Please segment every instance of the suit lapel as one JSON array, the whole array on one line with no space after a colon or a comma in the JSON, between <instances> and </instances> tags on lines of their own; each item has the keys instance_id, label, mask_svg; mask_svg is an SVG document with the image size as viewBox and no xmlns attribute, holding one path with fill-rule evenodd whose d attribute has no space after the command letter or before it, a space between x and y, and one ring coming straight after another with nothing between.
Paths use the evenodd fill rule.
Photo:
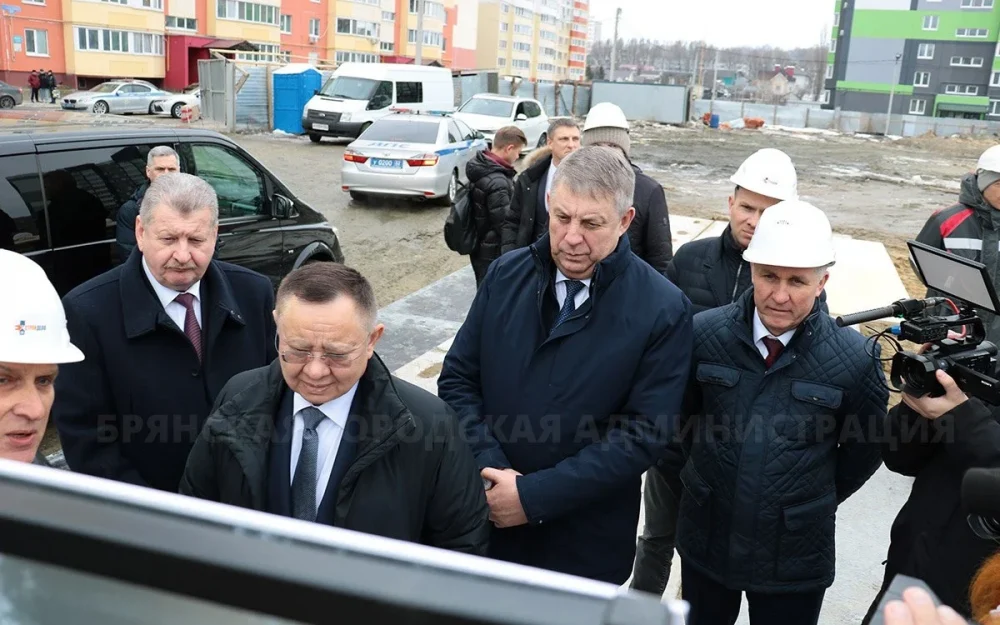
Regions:
<instances>
[{"instance_id":1,"label":"suit lapel","mask_svg":"<svg viewBox=\"0 0 1000 625\"><path fill-rule=\"evenodd\" d=\"M291 480L290 469L291 447L293 431L293 393L290 389L286 389L283 395L277 415L274 434L271 439L269 452L268 485L267 499L269 512L287 517L291 517Z\"/></svg>"}]
</instances>

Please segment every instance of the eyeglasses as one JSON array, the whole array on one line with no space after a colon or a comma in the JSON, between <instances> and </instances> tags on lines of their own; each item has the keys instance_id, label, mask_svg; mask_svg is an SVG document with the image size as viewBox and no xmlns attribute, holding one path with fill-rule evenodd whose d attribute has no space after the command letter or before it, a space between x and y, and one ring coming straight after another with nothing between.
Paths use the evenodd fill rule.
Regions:
<instances>
[{"instance_id":1,"label":"eyeglasses","mask_svg":"<svg viewBox=\"0 0 1000 625\"><path fill-rule=\"evenodd\" d=\"M364 351L364 344L348 353L333 353L327 352L323 353L318 356L321 361L328 366L333 367L345 367L357 360ZM285 363L297 365L304 365L313 360L316 356L313 352L305 350L288 349L283 351L278 348L278 338L276 335L275 340L275 347L280 357Z\"/></svg>"}]
</instances>

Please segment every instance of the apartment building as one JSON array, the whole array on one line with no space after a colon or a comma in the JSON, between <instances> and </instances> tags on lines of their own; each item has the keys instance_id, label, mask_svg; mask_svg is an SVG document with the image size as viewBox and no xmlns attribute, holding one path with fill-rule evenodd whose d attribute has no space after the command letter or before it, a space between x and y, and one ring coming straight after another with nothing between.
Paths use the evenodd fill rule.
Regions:
<instances>
[{"instance_id":1,"label":"apartment building","mask_svg":"<svg viewBox=\"0 0 1000 625\"><path fill-rule=\"evenodd\" d=\"M480 0L477 35L476 67L482 69L495 68L504 74L536 80L578 80L583 78L586 58L588 3L571 0Z\"/></svg>"},{"instance_id":2,"label":"apartment building","mask_svg":"<svg viewBox=\"0 0 1000 625\"><path fill-rule=\"evenodd\" d=\"M943 117L1000 120L1000 6L993 0L836 0L834 20L823 99L825 108L877 113L888 111L890 91L893 95L893 113Z\"/></svg>"}]
</instances>

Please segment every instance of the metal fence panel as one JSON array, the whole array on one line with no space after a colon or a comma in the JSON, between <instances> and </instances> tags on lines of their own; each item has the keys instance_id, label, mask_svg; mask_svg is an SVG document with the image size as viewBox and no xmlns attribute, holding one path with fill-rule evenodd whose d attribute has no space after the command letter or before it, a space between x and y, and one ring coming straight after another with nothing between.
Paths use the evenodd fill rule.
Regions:
<instances>
[{"instance_id":1,"label":"metal fence panel","mask_svg":"<svg viewBox=\"0 0 1000 625\"><path fill-rule=\"evenodd\" d=\"M226 113L226 79L227 61L220 59L198 60L199 84L201 92L200 104L202 117L223 124L227 124Z\"/></svg>"},{"instance_id":2,"label":"metal fence panel","mask_svg":"<svg viewBox=\"0 0 1000 625\"><path fill-rule=\"evenodd\" d=\"M236 95L236 125L241 129L270 131L270 127L267 76L268 72L266 66L238 65L238 74L243 71L248 75Z\"/></svg>"},{"instance_id":3,"label":"metal fence panel","mask_svg":"<svg viewBox=\"0 0 1000 625\"><path fill-rule=\"evenodd\" d=\"M557 87L555 83L539 81L537 89L537 95L536 99L541 103L543 109L548 116L556 116L556 95Z\"/></svg>"},{"instance_id":4,"label":"metal fence panel","mask_svg":"<svg viewBox=\"0 0 1000 625\"><path fill-rule=\"evenodd\" d=\"M611 102L620 106L629 120L640 120L674 124L680 124L687 121L688 101L688 88L684 86L637 83L624 83L599 81L592 84L591 105L603 102Z\"/></svg>"}]
</instances>

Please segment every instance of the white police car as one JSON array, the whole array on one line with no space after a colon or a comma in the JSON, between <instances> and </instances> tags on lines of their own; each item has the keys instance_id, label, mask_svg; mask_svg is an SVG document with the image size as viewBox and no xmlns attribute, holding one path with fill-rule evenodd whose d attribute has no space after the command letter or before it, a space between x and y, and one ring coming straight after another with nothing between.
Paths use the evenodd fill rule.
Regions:
<instances>
[{"instance_id":1,"label":"white police car","mask_svg":"<svg viewBox=\"0 0 1000 625\"><path fill-rule=\"evenodd\" d=\"M395 109L392 113L373 122L370 127L345 149L342 173L342 190L350 193L353 200L362 201L373 195L434 199L449 203L454 200L460 182L467 182L465 170L467 162L479 151L487 148L485 137L462 122L453 118L446 112L417 112L404 109Z\"/></svg>"}]
</instances>

